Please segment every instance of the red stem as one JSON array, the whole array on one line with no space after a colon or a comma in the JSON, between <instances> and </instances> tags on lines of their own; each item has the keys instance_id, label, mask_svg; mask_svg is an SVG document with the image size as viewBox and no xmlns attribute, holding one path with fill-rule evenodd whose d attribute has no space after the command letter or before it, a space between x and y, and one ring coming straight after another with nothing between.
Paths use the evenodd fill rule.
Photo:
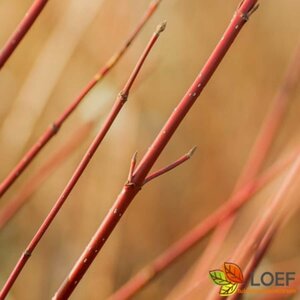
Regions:
<instances>
[{"instance_id":1,"label":"red stem","mask_svg":"<svg viewBox=\"0 0 300 300\"><path fill-rule=\"evenodd\" d=\"M236 192L229 201L226 202L214 212L212 213L198 224L180 239L173 244L160 255L140 271L133 277L115 293L110 298L110 300L120 300L129 299L150 282L159 274L174 263L184 254L190 250L206 236L212 230L221 222L226 219L232 214L242 207L256 193L289 165L300 153L300 148L286 158L271 167L258 178L249 182Z\"/></svg>"},{"instance_id":2,"label":"red stem","mask_svg":"<svg viewBox=\"0 0 300 300\"><path fill-rule=\"evenodd\" d=\"M18 193L11 199L8 202L0 211L0 230L4 228L8 223L18 212L30 199L30 197L51 173L67 159L70 155L83 141L87 137L94 125L94 122L87 122L74 132L70 139L40 167L30 179L26 181Z\"/></svg>"},{"instance_id":3,"label":"red stem","mask_svg":"<svg viewBox=\"0 0 300 300\"><path fill-rule=\"evenodd\" d=\"M129 183L132 179L133 173L136 165L137 159L137 151L133 156L131 160L129 172L128 177L128 181Z\"/></svg>"},{"instance_id":4,"label":"red stem","mask_svg":"<svg viewBox=\"0 0 300 300\"><path fill-rule=\"evenodd\" d=\"M3 47L0 52L0 71L2 68L13 53L19 44L30 29L44 8L48 1L49 0L35 0L13 33L9 38Z\"/></svg>"},{"instance_id":5,"label":"red stem","mask_svg":"<svg viewBox=\"0 0 300 300\"><path fill-rule=\"evenodd\" d=\"M52 222L73 189L101 143L123 106L126 102L131 88L134 81L152 48L157 40L161 32L165 26L164 24L158 27L158 30L154 33L144 51L123 89L119 94L111 110L102 127L88 149L67 185L44 221L38 230L22 255L16 265L9 277L0 293L0 300L4 299L22 270L31 255Z\"/></svg>"},{"instance_id":6,"label":"red stem","mask_svg":"<svg viewBox=\"0 0 300 300\"><path fill-rule=\"evenodd\" d=\"M174 162L167 166L153 173L146 177L143 184L144 185L149 182L158 177L172 170L185 162L190 159L196 150L196 147L195 147L188 152Z\"/></svg>"},{"instance_id":7,"label":"red stem","mask_svg":"<svg viewBox=\"0 0 300 300\"><path fill-rule=\"evenodd\" d=\"M3 181L0 185L0 199L4 194L16 180L23 172L32 161L46 145L56 134L70 115L72 114L77 107L98 82L103 79L108 72L112 69L124 54L134 40L140 32L143 27L156 10L161 0L152 1L145 14L140 21L138 25L134 31L127 40L118 52L113 55L109 60L94 76L81 91L80 93L73 101L64 111L45 131L38 140L22 158L19 162L8 175Z\"/></svg>"},{"instance_id":8,"label":"red stem","mask_svg":"<svg viewBox=\"0 0 300 300\"><path fill-rule=\"evenodd\" d=\"M125 184L121 192L107 215L91 240L71 271L69 275L63 283L55 295L53 299L66 299L70 296L77 285L86 272L100 250L103 246L131 202L135 197L141 188L146 177L154 164L180 124L212 76L237 36L241 29L248 19L249 15L257 2L256 0L245 0L237 10L229 26L218 44L202 70L179 104L175 109L147 152L138 166L130 183Z\"/></svg>"}]
</instances>

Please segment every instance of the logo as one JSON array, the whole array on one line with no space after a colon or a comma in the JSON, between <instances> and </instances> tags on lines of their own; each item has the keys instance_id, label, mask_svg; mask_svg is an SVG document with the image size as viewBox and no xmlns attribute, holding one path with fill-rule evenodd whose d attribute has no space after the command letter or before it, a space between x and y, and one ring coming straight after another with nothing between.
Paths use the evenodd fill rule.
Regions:
<instances>
[{"instance_id":1,"label":"logo","mask_svg":"<svg viewBox=\"0 0 300 300\"><path fill-rule=\"evenodd\" d=\"M216 285L220 286L219 295L225 297L230 296L237 293L240 294L280 294L291 295L297 293L296 282L296 272L270 272L266 271L258 274L253 273L249 274L249 283L247 289L242 284L242 289L239 288L239 285L244 283L244 277L241 269L238 265L233 263L225 262L221 271L220 269L209 271L210 278Z\"/></svg>"},{"instance_id":2,"label":"logo","mask_svg":"<svg viewBox=\"0 0 300 300\"><path fill-rule=\"evenodd\" d=\"M243 279L243 274L239 266L233 263L224 262L224 270L214 270L209 272L210 277L216 285L219 285L220 287L219 295L224 297L232 295L236 293L238 289L238 285L243 283L244 277Z\"/></svg>"}]
</instances>

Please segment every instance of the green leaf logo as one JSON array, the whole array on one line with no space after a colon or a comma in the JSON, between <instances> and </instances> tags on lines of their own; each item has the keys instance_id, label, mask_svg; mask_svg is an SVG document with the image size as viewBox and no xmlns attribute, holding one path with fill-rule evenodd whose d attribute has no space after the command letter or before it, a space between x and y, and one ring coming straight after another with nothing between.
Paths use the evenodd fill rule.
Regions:
<instances>
[{"instance_id":1,"label":"green leaf logo","mask_svg":"<svg viewBox=\"0 0 300 300\"><path fill-rule=\"evenodd\" d=\"M214 270L209 272L211 278L215 284L225 286L229 284L231 283L226 279L226 276L224 272L220 270Z\"/></svg>"}]
</instances>

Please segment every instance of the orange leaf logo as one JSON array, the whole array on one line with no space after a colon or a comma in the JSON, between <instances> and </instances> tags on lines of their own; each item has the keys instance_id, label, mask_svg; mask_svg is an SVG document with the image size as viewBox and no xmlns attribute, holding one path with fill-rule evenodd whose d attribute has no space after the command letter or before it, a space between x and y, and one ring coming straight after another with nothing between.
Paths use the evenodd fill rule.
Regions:
<instances>
[{"instance_id":1,"label":"orange leaf logo","mask_svg":"<svg viewBox=\"0 0 300 300\"><path fill-rule=\"evenodd\" d=\"M224 262L224 269L226 276L228 279L230 281L234 283L243 283L243 275L241 270L239 266L233 263Z\"/></svg>"}]
</instances>

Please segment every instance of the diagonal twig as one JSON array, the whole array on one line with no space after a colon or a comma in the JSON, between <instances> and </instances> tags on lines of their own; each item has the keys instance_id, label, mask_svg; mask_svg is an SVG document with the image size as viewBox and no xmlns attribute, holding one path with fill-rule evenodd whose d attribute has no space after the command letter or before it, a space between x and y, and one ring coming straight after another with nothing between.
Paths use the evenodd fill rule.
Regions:
<instances>
[{"instance_id":1,"label":"diagonal twig","mask_svg":"<svg viewBox=\"0 0 300 300\"><path fill-rule=\"evenodd\" d=\"M174 162L167 166L147 176L143 183L143 185L164 174L172 170L178 166L182 164L188 160L192 157L197 148L198 147L193 147L190 151L182 156Z\"/></svg>"},{"instance_id":2,"label":"diagonal twig","mask_svg":"<svg viewBox=\"0 0 300 300\"><path fill-rule=\"evenodd\" d=\"M26 13L24 17L18 25L3 47L0 52L0 71L2 68L8 60L24 37L30 29L48 2L48 0L35 0L31 6Z\"/></svg>"},{"instance_id":3,"label":"diagonal twig","mask_svg":"<svg viewBox=\"0 0 300 300\"><path fill-rule=\"evenodd\" d=\"M108 61L93 77L86 85L79 94L52 124L45 130L37 141L24 155L18 163L1 183L0 186L0 199L4 194L23 172L38 154L57 133L68 118L83 100L88 93L93 89L96 84L104 78L107 74L117 63L121 58L147 22L156 10L162 0L153 0L150 4L146 12L133 32L123 45Z\"/></svg>"},{"instance_id":4,"label":"diagonal twig","mask_svg":"<svg viewBox=\"0 0 300 300\"><path fill-rule=\"evenodd\" d=\"M160 34L165 29L165 23L157 27L158 28L151 38L139 60L124 87L117 97L117 98L111 110L104 123L79 164L65 188L42 224L21 256L19 260L14 268L0 293L0 300L4 299L8 293L35 249L41 239L49 227L73 189L81 176L109 130L127 100L132 86L148 55L156 42Z\"/></svg>"}]
</instances>

